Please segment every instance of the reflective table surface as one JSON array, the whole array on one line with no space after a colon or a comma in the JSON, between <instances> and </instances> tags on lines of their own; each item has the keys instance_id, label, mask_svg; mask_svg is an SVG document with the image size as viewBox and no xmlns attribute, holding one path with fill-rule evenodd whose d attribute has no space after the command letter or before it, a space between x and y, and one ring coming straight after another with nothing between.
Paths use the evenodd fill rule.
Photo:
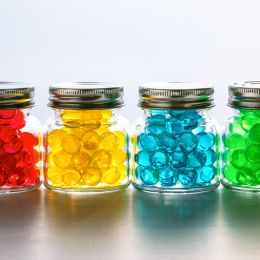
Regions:
<instances>
[{"instance_id":1,"label":"reflective table surface","mask_svg":"<svg viewBox=\"0 0 260 260\"><path fill-rule=\"evenodd\" d=\"M58 259L182 259L260 259L260 194L252 193L244 193L222 189L209 193L194 195L168 195L145 193L129 188L125 191L96 194L81 195L56 193L43 188L27 193L0 196L0 250L0 259Z\"/></svg>"}]
</instances>

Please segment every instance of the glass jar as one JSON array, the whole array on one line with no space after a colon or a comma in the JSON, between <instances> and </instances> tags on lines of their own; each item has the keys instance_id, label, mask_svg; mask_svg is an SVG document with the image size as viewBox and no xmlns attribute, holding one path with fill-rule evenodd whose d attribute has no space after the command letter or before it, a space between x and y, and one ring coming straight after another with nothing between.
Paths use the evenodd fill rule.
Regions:
<instances>
[{"instance_id":1,"label":"glass jar","mask_svg":"<svg viewBox=\"0 0 260 260\"><path fill-rule=\"evenodd\" d=\"M211 87L190 83L166 82L147 83L139 88L139 92L140 96L139 105L143 110L143 116L136 121L134 129L133 144L134 149L133 168L133 185L137 188L145 191L156 192L203 192L215 189L219 184L219 138L216 121L209 114L211 108L214 104L213 97L214 89Z\"/></svg>"},{"instance_id":2,"label":"glass jar","mask_svg":"<svg viewBox=\"0 0 260 260\"><path fill-rule=\"evenodd\" d=\"M17 192L28 191L37 188L40 184L41 162L41 131L40 133L41 126L40 122L35 117L30 114L31 108L34 104L34 88L31 84L8 82L0 82L0 193Z\"/></svg>"},{"instance_id":3,"label":"glass jar","mask_svg":"<svg viewBox=\"0 0 260 260\"><path fill-rule=\"evenodd\" d=\"M48 188L58 191L86 191L102 191L122 189L128 186L130 182L129 175L129 139L128 134L129 126L127 120L120 115L120 109L123 105L123 87L116 84L87 82L85 83L59 83L50 87L50 101L49 105L53 111L53 116L47 121L44 137L44 183Z\"/></svg>"},{"instance_id":4,"label":"glass jar","mask_svg":"<svg viewBox=\"0 0 260 260\"><path fill-rule=\"evenodd\" d=\"M233 189L253 191L260 191L260 81L248 81L241 83L234 83L229 88L229 98L228 105L232 108L232 112L227 121L223 135L223 142L224 146L223 153L223 168L222 183L225 187Z\"/></svg>"}]
</instances>

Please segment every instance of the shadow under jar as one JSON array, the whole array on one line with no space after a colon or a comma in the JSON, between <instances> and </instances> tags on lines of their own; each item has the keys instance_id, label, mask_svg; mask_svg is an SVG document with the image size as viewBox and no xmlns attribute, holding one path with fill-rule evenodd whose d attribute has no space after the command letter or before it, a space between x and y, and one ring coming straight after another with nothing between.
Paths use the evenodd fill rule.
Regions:
<instances>
[{"instance_id":1,"label":"shadow under jar","mask_svg":"<svg viewBox=\"0 0 260 260\"><path fill-rule=\"evenodd\" d=\"M40 185L41 161L41 151L40 147L41 143L41 134L40 132L41 126L40 121L30 114L31 108L34 104L34 87L31 85L26 83L4 82L0 82L0 193L17 192L29 191L36 188Z\"/></svg>"},{"instance_id":2,"label":"shadow under jar","mask_svg":"<svg viewBox=\"0 0 260 260\"><path fill-rule=\"evenodd\" d=\"M93 191L104 191L122 189L129 185L129 152L128 130L129 126L127 120L118 114L123 104L123 87L116 84L104 83L87 82L85 83L59 83L50 87L50 101L49 105L53 111L53 115L47 123L45 128L44 141L44 183L48 188L58 191L84 192Z\"/></svg>"},{"instance_id":3,"label":"shadow under jar","mask_svg":"<svg viewBox=\"0 0 260 260\"><path fill-rule=\"evenodd\" d=\"M219 184L219 137L215 120L213 120L209 114L209 110L214 104L213 98L214 88L198 84L189 83L167 82L156 82L146 84L140 87L139 92L140 96L139 105L143 110L143 116L136 121L134 129L133 142L134 153L133 162L133 177L132 181L134 186L141 190L153 192L184 192L193 192L192 193L209 191L215 189Z\"/></svg>"},{"instance_id":4,"label":"shadow under jar","mask_svg":"<svg viewBox=\"0 0 260 260\"><path fill-rule=\"evenodd\" d=\"M229 99L228 104L232 109L232 114L228 117L223 135L224 150L223 151L223 167L222 184L226 187L234 189L249 191L260 191L260 81L247 81L249 82L235 83L229 86Z\"/></svg>"}]
</instances>

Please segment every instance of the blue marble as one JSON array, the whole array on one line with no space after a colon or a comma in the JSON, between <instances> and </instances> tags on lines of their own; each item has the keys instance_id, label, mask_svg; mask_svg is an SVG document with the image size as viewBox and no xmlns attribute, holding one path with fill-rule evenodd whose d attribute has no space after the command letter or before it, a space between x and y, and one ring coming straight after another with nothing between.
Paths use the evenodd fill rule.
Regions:
<instances>
[{"instance_id":1,"label":"blue marble","mask_svg":"<svg viewBox=\"0 0 260 260\"><path fill-rule=\"evenodd\" d=\"M181 175L180 173L178 179L179 181L182 185L190 187L195 185L197 176L196 171L192 168L186 168L182 170Z\"/></svg>"},{"instance_id":2,"label":"blue marble","mask_svg":"<svg viewBox=\"0 0 260 260\"><path fill-rule=\"evenodd\" d=\"M160 115L166 116L165 115L167 114L167 110L161 110L157 109L159 110L151 110L150 112L151 116Z\"/></svg>"},{"instance_id":3,"label":"blue marble","mask_svg":"<svg viewBox=\"0 0 260 260\"><path fill-rule=\"evenodd\" d=\"M197 144L197 137L193 134L189 132L186 132L182 134L179 137L179 146L184 150L188 152L190 152L196 148Z\"/></svg>"},{"instance_id":4,"label":"blue marble","mask_svg":"<svg viewBox=\"0 0 260 260\"><path fill-rule=\"evenodd\" d=\"M183 120L184 128L186 130L193 130L199 127L199 125L205 121L203 117L195 110L187 110L184 115L183 115L181 119Z\"/></svg>"},{"instance_id":5,"label":"blue marble","mask_svg":"<svg viewBox=\"0 0 260 260\"><path fill-rule=\"evenodd\" d=\"M202 150L204 150L214 146L215 140L215 136L211 133L202 132L202 133L197 134L198 144L198 148Z\"/></svg>"},{"instance_id":6,"label":"blue marble","mask_svg":"<svg viewBox=\"0 0 260 260\"><path fill-rule=\"evenodd\" d=\"M197 182L200 183L207 183L211 182L214 178L216 174L216 168L213 166L202 166L197 169Z\"/></svg>"},{"instance_id":7,"label":"blue marble","mask_svg":"<svg viewBox=\"0 0 260 260\"><path fill-rule=\"evenodd\" d=\"M205 154L201 151L200 150L197 150L193 151L193 152L189 154L188 159L188 164L189 166L194 168L199 167L205 164L206 160L207 159Z\"/></svg>"},{"instance_id":8,"label":"blue marble","mask_svg":"<svg viewBox=\"0 0 260 260\"><path fill-rule=\"evenodd\" d=\"M162 150L166 152L172 152L177 146L177 141L175 137L171 134L166 133L159 136L159 145L161 149Z\"/></svg>"},{"instance_id":9,"label":"blue marble","mask_svg":"<svg viewBox=\"0 0 260 260\"><path fill-rule=\"evenodd\" d=\"M164 115L158 114L151 117L147 117L149 118L147 120L149 124L161 126L165 126L166 122L166 117Z\"/></svg>"},{"instance_id":10,"label":"blue marble","mask_svg":"<svg viewBox=\"0 0 260 260\"><path fill-rule=\"evenodd\" d=\"M148 151L156 151L158 148L158 137L156 135L152 134L146 134L142 133L138 138L138 147L141 149Z\"/></svg>"},{"instance_id":11,"label":"blue marble","mask_svg":"<svg viewBox=\"0 0 260 260\"><path fill-rule=\"evenodd\" d=\"M177 118L181 116L185 113L185 110L169 110L169 114L172 116Z\"/></svg>"},{"instance_id":12,"label":"blue marble","mask_svg":"<svg viewBox=\"0 0 260 260\"><path fill-rule=\"evenodd\" d=\"M158 169L159 175L159 180L162 186L171 186L176 184L178 177L178 173L177 171L172 169L169 167L165 167Z\"/></svg>"},{"instance_id":13,"label":"blue marble","mask_svg":"<svg viewBox=\"0 0 260 260\"><path fill-rule=\"evenodd\" d=\"M194 119L190 119L184 120L183 124L184 130L192 130L198 127L198 123L199 124L196 118L192 118Z\"/></svg>"},{"instance_id":14,"label":"blue marble","mask_svg":"<svg viewBox=\"0 0 260 260\"><path fill-rule=\"evenodd\" d=\"M196 135L197 134L204 132L206 128L205 126L200 126L196 127L196 128L192 130L192 133Z\"/></svg>"},{"instance_id":15,"label":"blue marble","mask_svg":"<svg viewBox=\"0 0 260 260\"><path fill-rule=\"evenodd\" d=\"M147 167L143 168L140 175L141 175L141 180L142 180L144 184L149 185L154 185L158 182L159 178L159 174L157 170L152 167Z\"/></svg>"},{"instance_id":16,"label":"blue marble","mask_svg":"<svg viewBox=\"0 0 260 260\"><path fill-rule=\"evenodd\" d=\"M140 165L141 166L150 166L150 162L151 154L149 152L142 150L144 151L140 151L139 153L135 155L135 159L136 163Z\"/></svg>"},{"instance_id":17,"label":"blue marble","mask_svg":"<svg viewBox=\"0 0 260 260\"><path fill-rule=\"evenodd\" d=\"M160 151L158 151L154 153L151 157L151 163L153 167L158 168L166 166L167 162L167 155L164 153Z\"/></svg>"},{"instance_id":18,"label":"blue marble","mask_svg":"<svg viewBox=\"0 0 260 260\"><path fill-rule=\"evenodd\" d=\"M206 157L206 160L205 165L213 165L217 159L217 154L214 150L210 149L206 150L205 149L204 153Z\"/></svg>"},{"instance_id":19,"label":"blue marble","mask_svg":"<svg viewBox=\"0 0 260 260\"><path fill-rule=\"evenodd\" d=\"M170 119L166 121L166 131L169 133L178 135L184 132L184 128L182 122L177 120Z\"/></svg>"},{"instance_id":20,"label":"blue marble","mask_svg":"<svg viewBox=\"0 0 260 260\"><path fill-rule=\"evenodd\" d=\"M148 133L152 133L158 135L159 135L163 133L165 133L166 129L165 126L157 125L153 124L149 124L146 128L146 130Z\"/></svg>"},{"instance_id":21,"label":"blue marble","mask_svg":"<svg viewBox=\"0 0 260 260\"><path fill-rule=\"evenodd\" d=\"M196 110L185 110L185 112L179 116L178 117L179 120L184 121L193 120L200 121L198 120L202 117L201 116Z\"/></svg>"},{"instance_id":22,"label":"blue marble","mask_svg":"<svg viewBox=\"0 0 260 260\"><path fill-rule=\"evenodd\" d=\"M172 152L169 158L169 166L173 168L173 169L176 168L181 168L185 166L187 158L186 159L186 154L180 149L176 149L176 150Z\"/></svg>"}]
</instances>

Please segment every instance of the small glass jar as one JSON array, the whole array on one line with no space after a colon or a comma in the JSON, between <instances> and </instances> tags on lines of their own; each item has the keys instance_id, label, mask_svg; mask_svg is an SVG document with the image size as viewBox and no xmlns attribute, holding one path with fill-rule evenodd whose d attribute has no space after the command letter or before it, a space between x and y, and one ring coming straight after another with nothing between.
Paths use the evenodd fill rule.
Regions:
<instances>
[{"instance_id":1,"label":"small glass jar","mask_svg":"<svg viewBox=\"0 0 260 260\"><path fill-rule=\"evenodd\" d=\"M223 135L223 142L224 146L223 153L223 167L222 184L227 188L250 191L260 191L260 81L249 81L241 83L235 83L229 86L229 99L228 104L232 109L232 114L228 117Z\"/></svg>"},{"instance_id":2,"label":"small glass jar","mask_svg":"<svg viewBox=\"0 0 260 260\"><path fill-rule=\"evenodd\" d=\"M123 105L123 87L116 84L88 82L84 83L59 83L50 87L50 101L49 105L53 111L53 116L47 121L44 137L44 184L52 190L73 192L104 191L121 189L126 187L130 184L129 173L129 139L128 134L129 126L127 120L119 114L120 109Z\"/></svg>"},{"instance_id":3,"label":"small glass jar","mask_svg":"<svg viewBox=\"0 0 260 260\"><path fill-rule=\"evenodd\" d=\"M210 116L209 112L214 103L213 98L214 88L202 85L190 83L166 82L147 83L139 88L139 92L140 96L139 105L143 110L143 116L136 121L133 139L134 154L133 163L133 177L132 181L134 186L139 189L152 192L203 192L215 189L219 184L219 138L216 121Z\"/></svg>"},{"instance_id":4,"label":"small glass jar","mask_svg":"<svg viewBox=\"0 0 260 260\"><path fill-rule=\"evenodd\" d=\"M40 184L41 162L41 124L35 117L30 114L31 108L34 104L34 88L31 84L8 82L0 82L0 193L17 192L28 191L37 188Z\"/></svg>"}]
</instances>

